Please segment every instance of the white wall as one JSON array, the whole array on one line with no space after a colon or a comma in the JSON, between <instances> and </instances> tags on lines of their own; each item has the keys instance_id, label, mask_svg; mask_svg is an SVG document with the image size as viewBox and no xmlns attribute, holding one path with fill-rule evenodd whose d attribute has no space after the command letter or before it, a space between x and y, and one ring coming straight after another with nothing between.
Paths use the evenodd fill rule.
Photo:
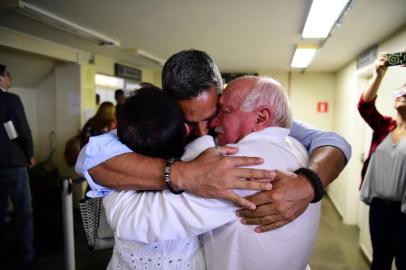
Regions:
<instances>
[{"instance_id":1,"label":"white wall","mask_svg":"<svg viewBox=\"0 0 406 270\"><path fill-rule=\"evenodd\" d=\"M302 121L324 130L330 130L333 128L334 100L334 94L336 87L336 81L334 73L326 72L307 72L303 73L297 72L291 72L289 84L289 72L262 71L258 73L261 76L269 76L279 81L284 87L289 94L293 117L298 120ZM328 112L326 113L317 112L317 102L328 102Z\"/></svg>"},{"instance_id":2,"label":"white wall","mask_svg":"<svg viewBox=\"0 0 406 270\"><path fill-rule=\"evenodd\" d=\"M307 72L303 74L297 72L292 74L291 91L291 103L293 115L296 118L324 130L331 130L333 126L332 122L334 110L334 93L336 85L335 77L333 73ZM317 112L317 102L328 102L328 112L326 113Z\"/></svg>"},{"instance_id":3,"label":"white wall","mask_svg":"<svg viewBox=\"0 0 406 270\"><path fill-rule=\"evenodd\" d=\"M0 46L0 63L6 65L8 69L11 73L13 78L13 85L22 88L35 89L52 71L55 64L55 60L48 58L29 53L25 53L14 50L4 48Z\"/></svg>"},{"instance_id":4,"label":"white wall","mask_svg":"<svg viewBox=\"0 0 406 270\"><path fill-rule=\"evenodd\" d=\"M55 130L57 138L56 155L56 161L62 174L66 176L70 176L74 174L73 168L68 168L63 158L63 155L65 143L81 129L80 119L81 109L80 97L81 93L81 74L80 65L73 63L65 63L63 64L59 64L55 69L55 103L57 104L56 113L56 128Z\"/></svg>"},{"instance_id":5,"label":"white wall","mask_svg":"<svg viewBox=\"0 0 406 270\"><path fill-rule=\"evenodd\" d=\"M328 193L337 209L343 217L345 222L351 224L355 224L356 216L356 210L353 206L357 201L357 193L350 197L346 189L354 183L356 184L360 182L360 168L352 168L354 160L358 159L358 153L356 149L356 145L353 143L357 135L354 131L355 125L354 119L359 116L356 110L357 101L359 96L356 87L357 80L355 63L351 63L337 73L337 90L335 96L335 112L333 120L334 126L334 130L343 136L352 144L353 150L352 160L348 163L346 168L341 174L329 187ZM355 187L353 191L357 191L357 187Z\"/></svg>"},{"instance_id":6,"label":"white wall","mask_svg":"<svg viewBox=\"0 0 406 270\"><path fill-rule=\"evenodd\" d=\"M42 161L48 158L51 150L50 139L50 133L55 132L56 128L56 107L55 99L56 101L55 92L55 75L53 71L45 80L41 82L37 88L36 94L37 112L37 117L39 125L38 132L38 144L36 147L36 154L38 159Z\"/></svg>"},{"instance_id":7,"label":"white wall","mask_svg":"<svg viewBox=\"0 0 406 270\"><path fill-rule=\"evenodd\" d=\"M162 83L161 78L162 74L161 70L157 71L156 70L142 69L142 82L148 82L155 85L156 86L161 88L162 87Z\"/></svg>"}]
</instances>

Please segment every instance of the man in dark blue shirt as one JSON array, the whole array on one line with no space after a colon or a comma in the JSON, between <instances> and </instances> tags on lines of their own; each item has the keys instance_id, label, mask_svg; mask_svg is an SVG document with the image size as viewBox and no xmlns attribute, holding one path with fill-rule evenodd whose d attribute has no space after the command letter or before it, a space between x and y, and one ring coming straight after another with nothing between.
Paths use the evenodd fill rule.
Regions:
<instances>
[{"instance_id":1,"label":"man in dark blue shirt","mask_svg":"<svg viewBox=\"0 0 406 270\"><path fill-rule=\"evenodd\" d=\"M27 265L31 263L34 257L33 242L33 221L32 214L31 197L27 167L32 167L36 162L33 156L33 143L30 128L24 110L23 104L18 96L7 91L11 86L12 79L10 73L6 70L6 66L0 64L0 244L0 251L1 261L7 263L7 250L5 238L6 232L5 220L8 206L9 195L15 212L15 217L19 239L19 249L20 261L23 265Z\"/></svg>"}]
</instances>

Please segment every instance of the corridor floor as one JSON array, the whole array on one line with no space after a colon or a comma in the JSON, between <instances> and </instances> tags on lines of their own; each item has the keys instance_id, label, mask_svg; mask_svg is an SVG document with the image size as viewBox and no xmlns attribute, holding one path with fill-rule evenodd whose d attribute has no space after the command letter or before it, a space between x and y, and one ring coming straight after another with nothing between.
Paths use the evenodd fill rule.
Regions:
<instances>
[{"instance_id":1,"label":"corridor floor","mask_svg":"<svg viewBox=\"0 0 406 270\"><path fill-rule=\"evenodd\" d=\"M337 212L328 198L322 200L322 213L320 227L314 252L310 264L312 270L365 270L369 269L368 263L362 254L358 246L358 229L354 226L343 225ZM101 270L106 268L111 256L111 250L99 251L90 252L87 247L82 225L81 224L79 213L75 212L75 236L76 270ZM31 269L38 270L45 270L64 269L65 267L63 250L59 249L41 255ZM8 242L11 252L11 257L14 257L12 265L6 265L6 268L0 267L2 269L18 269L15 256L16 252L15 241L9 237ZM16 235L12 233L8 236Z\"/></svg>"},{"instance_id":2,"label":"corridor floor","mask_svg":"<svg viewBox=\"0 0 406 270\"><path fill-rule=\"evenodd\" d=\"M359 231L357 226L351 226L343 224L341 218L328 197L322 200L322 206L320 226L314 251L310 262L311 270L365 270L369 269L369 263L366 258L362 254L358 244L359 236Z\"/></svg>"}]
</instances>

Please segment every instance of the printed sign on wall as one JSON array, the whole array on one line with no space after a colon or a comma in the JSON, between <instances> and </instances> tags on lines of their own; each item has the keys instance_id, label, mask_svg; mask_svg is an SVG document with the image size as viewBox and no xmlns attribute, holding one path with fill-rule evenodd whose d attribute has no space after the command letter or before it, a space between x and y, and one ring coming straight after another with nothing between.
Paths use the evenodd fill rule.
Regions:
<instances>
[{"instance_id":1,"label":"printed sign on wall","mask_svg":"<svg viewBox=\"0 0 406 270\"><path fill-rule=\"evenodd\" d=\"M322 113L327 113L328 111L328 102L318 102L317 105L317 112Z\"/></svg>"}]
</instances>

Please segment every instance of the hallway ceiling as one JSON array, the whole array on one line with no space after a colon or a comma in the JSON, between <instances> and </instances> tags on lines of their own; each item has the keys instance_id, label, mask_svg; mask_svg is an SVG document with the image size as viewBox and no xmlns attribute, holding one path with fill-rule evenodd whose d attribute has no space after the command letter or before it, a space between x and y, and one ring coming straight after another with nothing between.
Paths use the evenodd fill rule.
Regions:
<instances>
[{"instance_id":1,"label":"hallway ceiling","mask_svg":"<svg viewBox=\"0 0 406 270\"><path fill-rule=\"evenodd\" d=\"M194 48L206 51L212 56L222 71L235 71L254 72L258 70L274 70L283 71L290 70L290 63L296 44L302 42L300 34L312 0L208 0L204 1L192 0L122 0L118 1L98 0L52 0L25 0L28 2L66 19L121 41L121 47L101 47L72 36L9 10L0 9L0 25L9 28L78 48L119 58L131 63L152 68L160 68L154 64L137 57L129 56L126 49L141 49L165 61L171 54L183 49ZM356 0L353 8L347 13L341 26L336 28L308 70L315 71L336 71L370 47L393 34L406 25L406 0Z\"/></svg>"}]
</instances>

